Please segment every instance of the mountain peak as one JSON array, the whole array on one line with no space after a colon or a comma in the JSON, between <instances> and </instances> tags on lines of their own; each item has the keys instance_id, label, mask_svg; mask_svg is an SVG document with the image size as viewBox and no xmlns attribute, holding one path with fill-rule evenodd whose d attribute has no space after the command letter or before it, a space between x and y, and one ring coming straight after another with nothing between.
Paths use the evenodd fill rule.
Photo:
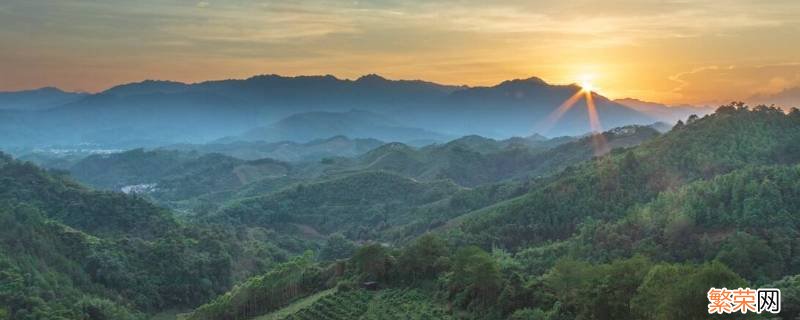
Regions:
<instances>
[{"instance_id":1,"label":"mountain peak","mask_svg":"<svg viewBox=\"0 0 800 320\"><path fill-rule=\"evenodd\" d=\"M356 80L356 82L375 83L385 82L389 80L377 74L372 73L372 74L363 75Z\"/></svg>"},{"instance_id":2,"label":"mountain peak","mask_svg":"<svg viewBox=\"0 0 800 320\"><path fill-rule=\"evenodd\" d=\"M0 93L12 94L31 93L74 93L72 92L67 92L56 87L50 86L46 86L48 87L44 87L33 89L22 90L16 91L0 91Z\"/></svg>"},{"instance_id":3,"label":"mountain peak","mask_svg":"<svg viewBox=\"0 0 800 320\"><path fill-rule=\"evenodd\" d=\"M331 74L319 75L308 75L286 76L281 75L277 74L262 74L260 75L256 75L243 80L246 81L296 81L313 80L336 81L340 81L340 79Z\"/></svg>"},{"instance_id":4,"label":"mountain peak","mask_svg":"<svg viewBox=\"0 0 800 320\"><path fill-rule=\"evenodd\" d=\"M67 92L55 87L42 87L42 88L20 91L0 92L0 110L25 110L29 111L36 110L43 110L57 107L66 104L80 100L88 94L80 92Z\"/></svg>"},{"instance_id":5,"label":"mountain peak","mask_svg":"<svg viewBox=\"0 0 800 320\"><path fill-rule=\"evenodd\" d=\"M533 76L525 79L519 79L507 80L500 83L497 87L509 86L528 85L532 85L539 86L550 85L540 78Z\"/></svg>"},{"instance_id":6,"label":"mountain peak","mask_svg":"<svg viewBox=\"0 0 800 320\"><path fill-rule=\"evenodd\" d=\"M35 91L44 92L61 93L67 93L67 92L56 87L50 86L46 86L48 87L44 87L37 89L31 91Z\"/></svg>"},{"instance_id":7,"label":"mountain peak","mask_svg":"<svg viewBox=\"0 0 800 320\"><path fill-rule=\"evenodd\" d=\"M163 80L153 80L149 79L143 81L117 85L103 92L106 94L112 94L120 96L124 96L142 94L163 93L176 92L185 89L188 85L182 82Z\"/></svg>"}]
</instances>

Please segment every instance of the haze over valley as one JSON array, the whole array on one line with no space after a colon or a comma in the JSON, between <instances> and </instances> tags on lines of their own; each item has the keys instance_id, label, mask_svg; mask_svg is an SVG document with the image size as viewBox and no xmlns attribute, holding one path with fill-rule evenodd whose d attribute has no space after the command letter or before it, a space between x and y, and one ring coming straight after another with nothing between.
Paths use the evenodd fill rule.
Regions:
<instances>
[{"instance_id":1,"label":"haze over valley","mask_svg":"<svg viewBox=\"0 0 800 320\"><path fill-rule=\"evenodd\" d=\"M599 130L588 126L587 107L571 108L554 123L548 118L572 96L581 95L571 103L581 106L586 103L579 85L551 85L538 78L511 80L489 87L449 86L420 81L389 80L376 75L363 76L353 81L327 76L284 77L269 75L239 80L210 81L193 84L162 81L149 81L120 85L96 94L70 93L52 89L0 94L0 105L4 105L1 129L5 133L0 143L4 148L26 149L59 146L93 145L99 148L133 148L139 146L154 147L179 143L231 143L239 141L290 142L302 143L341 135L356 139L374 138L382 141L410 143L416 145L445 142L466 135L477 135L499 139L537 134L549 137L576 136ZM668 107L664 105L612 101L597 93L592 93L597 112L606 129L632 124L647 125L657 122L672 123L691 114L703 115L713 110L706 107Z\"/></svg>"}]
</instances>

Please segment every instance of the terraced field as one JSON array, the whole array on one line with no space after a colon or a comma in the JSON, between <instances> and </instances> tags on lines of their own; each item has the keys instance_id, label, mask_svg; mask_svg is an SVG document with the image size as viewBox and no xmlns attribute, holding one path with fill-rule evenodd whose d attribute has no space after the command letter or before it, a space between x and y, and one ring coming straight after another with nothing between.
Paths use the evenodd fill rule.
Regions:
<instances>
[{"instance_id":1,"label":"terraced field","mask_svg":"<svg viewBox=\"0 0 800 320\"><path fill-rule=\"evenodd\" d=\"M432 297L418 290L412 289L389 289L375 292L361 290L337 293L325 296L309 306L281 319L284 320L385 320L402 319L406 320L439 319L453 319L444 308L434 303Z\"/></svg>"},{"instance_id":2,"label":"terraced field","mask_svg":"<svg viewBox=\"0 0 800 320\"><path fill-rule=\"evenodd\" d=\"M392 289L381 291L375 294L372 300L368 306L367 312L362 315L359 319L366 320L401 320L448 319L454 319L443 307L435 302L431 296L419 290L413 289Z\"/></svg>"}]
</instances>

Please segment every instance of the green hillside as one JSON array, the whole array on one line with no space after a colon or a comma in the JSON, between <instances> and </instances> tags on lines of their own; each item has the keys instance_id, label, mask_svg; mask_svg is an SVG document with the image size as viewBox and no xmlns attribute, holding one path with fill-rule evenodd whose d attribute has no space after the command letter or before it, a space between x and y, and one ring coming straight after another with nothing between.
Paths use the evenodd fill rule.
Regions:
<instances>
[{"instance_id":1,"label":"green hillside","mask_svg":"<svg viewBox=\"0 0 800 320\"><path fill-rule=\"evenodd\" d=\"M498 245L509 249L569 237L586 218L609 220L620 218L635 206L652 201L661 192L677 188L689 182L709 178L751 165L761 165L795 163L800 159L800 151L796 142L800 137L800 120L797 112L787 115L779 110L763 107L752 110L731 106L722 108L714 114L682 124L666 134L631 150L619 150L607 156L571 167L533 188L530 193L465 222L462 227L464 235L485 246Z\"/></svg>"},{"instance_id":2,"label":"green hillside","mask_svg":"<svg viewBox=\"0 0 800 320\"><path fill-rule=\"evenodd\" d=\"M339 271L317 293L335 284L337 291L293 309L288 319L387 319L392 314L428 319L708 319L706 293L709 287L779 287L785 294L783 319L793 319L800 313L797 276L800 272L797 211L800 197L800 112L785 113L765 106L750 110L740 105L722 107L715 114L679 124L671 131L632 148L617 149L604 156L566 167L565 171L519 184L505 184L458 191L445 199L416 207L414 217L425 217L425 208L449 217L429 234L409 242L401 241L394 247L374 243L362 246L348 259L329 266ZM384 230L389 233L403 234L412 224ZM377 291L361 289L366 281L373 281ZM387 304L380 301L387 296L405 297ZM395 146L395 150L413 156L414 150ZM311 204L315 208L328 202L322 201ZM764 318L753 314L741 318Z\"/></svg>"},{"instance_id":3,"label":"green hillside","mask_svg":"<svg viewBox=\"0 0 800 320\"><path fill-rule=\"evenodd\" d=\"M183 209L193 209L203 204L235 198L237 193L246 187L251 190L260 186L273 184L282 187L297 181L290 176L293 168L287 163L269 159L251 160L247 161L216 153L202 154L194 152L159 150L145 151L141 148L129 151L107 155L92 155L73 165L69 171L77 180L99 189L138 193L163 205Z\"/></svg>"},{"instance_id":4,"label":"green hillside","mask_svg":"<svg viewBox=\"0 0 800 320\"><path fill-rule=\"evenodd\" d=\"M266 270L272 265L303 249L288 241L288 236L262 235L253 232L239 233L216 226L189 224L175 219L170 212L155 206L143 199L118 193L88 190L63 176L51 174L30 164L17 161L0 153L0 218L3 231L0 238L0 311L12 319L139 319L146 313L173 308L191 308L229 289L236 281ZM274 239L266 244L265 238Z\"/></svg>"},{"instance_id":5,"label":"green hillside","mask_svg":"<svg viewBox=\"0 0 800 320\"><path fill-rule=\"evenodd\" d=\"M343 232L353 239L375 239L381 230L393 225L409 223L409 213L418 207L439 201L459 191L459 187L447 181L419 182L392 173L367 171L305 184L299 184L281 191L261 196L243 199L223 208L217 213L208 217L209 221L226 224L255 226L268 226L292 224L302 224L324 234Z\"/></svg>"},{"instance_id":6,"label":"green hillside","mask_svg":"<svg viewBox=\"0 0 800 320\"><path fill-rule=\"evenodd\" d=\"M16 205L23 204L39 209L48 217L59 221L67 225L98 235L117 235L124 234L146 238L165 234L169 229L177 227L177 223L168 212L151 204L143 199L110 192L95 192L79 185L68 178L49 173L29 163L22 163L2 154L4 162L0 168L0 177L3 187L0 191L0 202Z\"/></svg>"},{"instance_id":7,"label":"green hillside","mask_svg":"<svg viewBox=\"0 0 800 320\"><path fill-rule=\"evenodd\" d=\"M417 149L398 143L388 144L375 149L359 157L360 164L354 168L372 170L385 170L422 180L450 179L462 186L471 187L513 179L522 179L547 175L559 171L569 165L591 159L595 154L591 136L573 140L564 138L547 139L539 138L514 138L500 141L476 136L468 136L440 145L433 145ZM629 126L602 133L610 149L635 146L658 135L657 130L644 126Z\"/></svg>"},{"instance_id":8,"label":"green hillside","mask_svg":"<svg viewBox=\"0 0 800 320\"><path fill-rule=\"evenodd\" d=\"M398 319L452 319L453 317L447 313L443 307L431 302L433 298L426 292L415 289L401 288L403 289L389 289L373 292L362 290L335 293L324 297L307 307L301 309L288 316L276 319L295 320L310 320L314 319L337 320L355 319L362 320L370 320L383 319L387 320Z\"/></svg>"},{"instance_id":9,"label":"green hillside","mask_svg":"<svg viewBox=\"0 0 800 320\"><path fill-rule=\"evenodd\" d=\"M136 150L114 155L92 156L80 162L81 174L101 188L155 182L158 187L141 193L98 191L80 185L62 171L49 171L0 154L0 315L0 319L144 319L169 310L200 320L295 319L708 319L706 293L709 287L774 287L782 289L784 302L781 320L800 316L800 174L800 111L785 113L775 108L729 105L704 118L691 117L663 135L647 127L623 127L603 133L609 152L596 156L596 135L557 143L538 138L495 140L469 136L446 144L417 148L389 143L359 157L292 163L269 160L242 160L218 154ZM749 314L738 318L770 319Z\"/></svg>"},{"instance_id":10,"label":"green hillside","mask_svg":"<svg viewBox=\"0 0 800 320\"><path fill-rule=\"evenodd\" d=\"M183 163L199 158L199 154L174 151L146 151L141 148L128 151L106 155L91 155L73 165L68 169L75 178L93 187L110 190L118 190L127 185L153 183Z\"/></svg>"}]
</instances>

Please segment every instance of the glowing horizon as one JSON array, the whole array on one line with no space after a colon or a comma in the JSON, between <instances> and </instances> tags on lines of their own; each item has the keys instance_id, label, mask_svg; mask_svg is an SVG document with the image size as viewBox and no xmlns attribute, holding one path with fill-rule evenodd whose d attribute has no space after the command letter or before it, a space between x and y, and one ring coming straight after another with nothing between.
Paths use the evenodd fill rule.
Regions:
<instances>
[{"instance_id":1,"label":"glowing horizon","mask_svg":"<svg viewBox=\"0 0 800 320\"><path fill-rule=\"evenodd\" d=\"M760 95L769 95L800 86L800 44L795 40L800 28L800 2L784 0L763 3L744 0L675 2L625 0L607 4L581 0L568 2L548 0L483 2L450 0L433 2L304 1L288 3L275 1L191 0L158 1L8 0L0 4L0 92L53 86L72 91L98 92L115 85L151 79L187 82L246 77L259 74L306 75L328 74L350 79L373 72L392 79L418 79L452 85L492 86L505 80L535 76L557 84L573 83L581 74L596 75L590 86L611 98L633 98L672 104L717 104Z\"/></svg>"}]
</instances>

